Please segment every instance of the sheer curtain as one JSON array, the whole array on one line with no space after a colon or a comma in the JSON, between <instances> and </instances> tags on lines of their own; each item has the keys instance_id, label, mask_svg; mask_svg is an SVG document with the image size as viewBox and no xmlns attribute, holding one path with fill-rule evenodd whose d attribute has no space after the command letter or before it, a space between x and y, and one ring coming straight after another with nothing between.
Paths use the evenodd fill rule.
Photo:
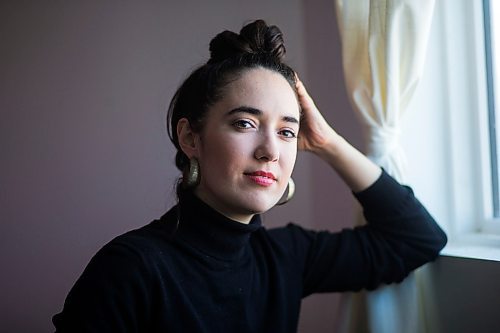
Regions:
<instances>
[{"instance_id":1,"label":"sheer curtain","mask_svg":"<svg viewBox=\"0 0 500 333\"><path fill-rule=\"evenodd\" d=\"M341 37L344 74L348 93L354 109L363 125L366 142L366 152L369 157L397 179L404 184L405 166L404 154L399 141L401 120L422 74L428 37L431 24L434 0L336 0L336 11ZM343 305L347 306L348 318L341 331L352 333L365 332L379 333L425 332L425 323L424 312L420 305L423 292L417 272L408 277L402 284L383 287L369 293L363 292L345 296Z\"/></svg>"}]
</instances>

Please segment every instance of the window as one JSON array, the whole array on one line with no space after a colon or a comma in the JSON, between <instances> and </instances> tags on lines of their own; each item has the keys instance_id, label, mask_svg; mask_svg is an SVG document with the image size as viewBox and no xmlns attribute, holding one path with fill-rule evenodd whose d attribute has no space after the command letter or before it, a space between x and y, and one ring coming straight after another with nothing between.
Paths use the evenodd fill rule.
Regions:
<instances>
[{"instance_id":1,"label":"window","mask_svg":"<svg viewBox=\"0 0 500 333\"><path fill-rule=\"evenodd\" d=\"M500 146L500 63L499 59L500 55L500 25L498 21L500 18L500 6L499 1L483 0L484 34L485 56L485 67L487 86L487 104L488 144L489 178L485 179L486 186L490 191L485 197L485 218L482 227L482 231L490 233L500 234L500 167L499 169Z\"/></svg>"},{"instance_id":2,"label":"window","mask_svg":"<svg viewBox=\"0 0 500 333\"><path fill-rule=\"evenodd\" d=\"M428 47L424 73L403 123L403 147L407 153L409 183L426 206L444 228L449 236L449 244L442 253L449 255L500 260L500 192L497 147L500 154L500 110L497 114L495 122L491 122L491 95L497 98L496 106L500 106L500 75L495 73L499 93L495 94L490 81L495 81L492 69L498 66L500 72L500 63L493 65L495 59L500 59L500 51L495 51L494 47L500 48L500 41L495 43L494 38L500 38L500 16L493 19L493 10L499 11L500 1L494 0L441 0L436 2ZM493 20L498 27L489 25ZM488 8L493 2L496 6ZM491 55L488 49L491 45Z\"/></svg>"},{"instance_id":3,"label":"window","mask_svg":"<svg viewBox=\"0 0 500 333\"><path fill-rule=\"evenodd\" d=\"M486 68L488 89L488 123L490 150L491 178L491 196L492 206L491 216L494 218L500 218L500 205L498 155L500 146L498 126L500 121L500 116L497 111L500 104L500 64L497 59L500 55L500 28L498 20L500 19L500 7L498 1L483 0L485 43Z\"/></svg>"}]
</instances>

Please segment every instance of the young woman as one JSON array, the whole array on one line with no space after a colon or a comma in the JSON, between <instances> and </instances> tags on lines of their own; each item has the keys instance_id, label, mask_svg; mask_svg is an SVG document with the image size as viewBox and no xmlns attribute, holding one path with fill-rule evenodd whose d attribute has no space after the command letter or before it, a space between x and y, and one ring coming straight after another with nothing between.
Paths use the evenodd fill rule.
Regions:
<instances>
[{"instance_id":1,"label":"young woman","mask_svg":"<svg viewBox=\"0 0 500 333\"><path fill-rule=\"evenodd\" d=\"M176 165L184 173L177 187L178 203L159 220L115 238L95 255L67 297L63 311L52 319L59 332L296 332L301 298L312 293L372 289L382 283L400 282L412 270L434 259L446 242L445 235L408 187L402 186L343 139L327 124L293 70L282 61L285 51L281 30L260 20L245 26L239 34L227 31L216 36L210 43L211 58L207 63L194 71L179 88L171 103L168 116L171 139L177 149ZM267 231L261 224L260 214L275 206L291 184L290 179L298 149L315 153L331 166L345 181L363 207L368 225L336 233L310 231L293 224Z\"/></svg>"}]
</instances>

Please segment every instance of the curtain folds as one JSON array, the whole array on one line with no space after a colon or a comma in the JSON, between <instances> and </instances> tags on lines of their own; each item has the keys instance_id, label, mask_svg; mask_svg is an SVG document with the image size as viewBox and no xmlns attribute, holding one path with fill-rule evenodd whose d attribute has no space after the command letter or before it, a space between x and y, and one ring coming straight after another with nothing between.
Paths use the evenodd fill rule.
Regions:
<instances>
[{"instance_id":1,"label":"curtain folds","mask_svg":"<svg viewBox=\"0 0 500 333\"><path fill-rule=\"evenodd\" d=\"M400 144L400 122L422 75L434 4L434 0L336 0L336 11L341 37L343 66L346 85L351 103L363 126L366 143L366 154L399 181L404 182L405 170L405 156ZM378 333L425 332L425 323L424 312L420 305L422 288L418 274L413 274L400 285L383 287L371 293L358 293L346 296L343 303L348 306L349 319L341 330L352 333L367 332Z\"/></svg>"}]
</instances>

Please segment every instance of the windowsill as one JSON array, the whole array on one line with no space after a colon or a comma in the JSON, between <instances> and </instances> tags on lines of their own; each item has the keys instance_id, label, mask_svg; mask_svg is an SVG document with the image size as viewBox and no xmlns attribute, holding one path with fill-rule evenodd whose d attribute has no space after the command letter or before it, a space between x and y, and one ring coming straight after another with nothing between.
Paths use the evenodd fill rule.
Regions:
<instances>
[{"instance_id":1,"label":"windowsill","mask_svg":"<svg viewBox=\"0 0 500 333\"><path fill-rule=\"evenodd\" d=\"M453 257L477 259L483 260L500 261L500 236L496 235L473 234L465 237L462 241L451 242L441 251L441 255Z\"/></svg>"}]
</instances>

